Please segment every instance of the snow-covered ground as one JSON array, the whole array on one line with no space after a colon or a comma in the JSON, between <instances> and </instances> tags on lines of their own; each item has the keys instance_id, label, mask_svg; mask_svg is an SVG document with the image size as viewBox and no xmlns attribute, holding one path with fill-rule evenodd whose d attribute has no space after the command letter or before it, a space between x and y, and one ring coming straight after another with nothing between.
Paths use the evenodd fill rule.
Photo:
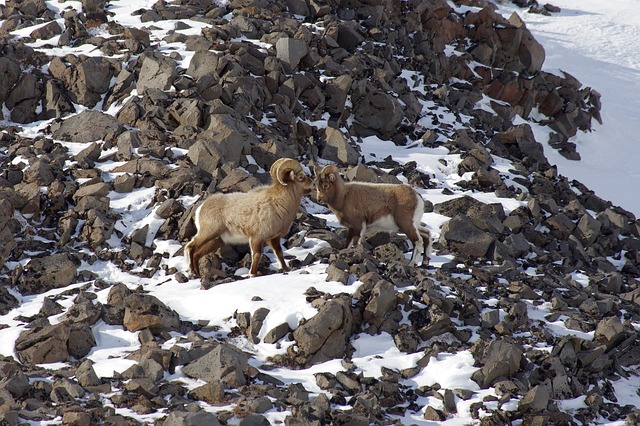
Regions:
<instances>
[{"instance_id":1,"label":"snow-covered ground","mask_svg":"<svg viewBox=\"0 0 640 426\"><path fill-rule=\"evenodd\" d=\"M543 67L545 71L561 70L574 76L584 85L595 88L602 96L602 126L594 121L594 130L590 133L580 133L572 139L582 157L581 161L570 161L561 156L553 149L546 147L545 153L551 164L557 164L560 174L579 180L597 193L601 197L640 216L640 138L638 131L640 124L640 45L637 41L640 36L640 11L636 0L555 0L550 3L561 8L561 12L546 16L538 14L526 13L506 3L500 6L500 11L506 16L516 9L534 36L545 47L546 59Z\"/></svg>"},{"instance_id":2,"label":"snow-covered ground","mask_svg":"<svg viewBox=\"0 0 640 426\"><path fill-rule=\"evenodd\" d=\"M583 160L577 162L566 160L550 147L546 147L545 153L551 163L557 165L561 174L581 181L603 198L640 216L640 168L636 163L640 157L640 140L635 136L640 124L640 45L640 9L636 0L556 0L552 3L562 8L562 12L551 16L536 15L517 9L538 41L545 47L547 57L544 68L549 71L557 69L565 71L601 93L603 125L594 123L594 132L579 134L573 139ZM80 268L91 270L108 282L121 282L133 287L140 285L180 314L184 320L208 322L221 327L219 333L224 334L233 324L230 319L234 311L251 311L263 306L270 309L263 331L287 321L293 329L304 318L309 319L316 312L306 301L304 293L311 286L328 293L355 292L359 282L347 286L325 281L324 265L312 265L286 275L276 274L220 285L203 293L198 279L181 284L164 276L145 279L128 274L105 262L97 262ZM481 391L470 378L475 369L470 352L438 355L418 376L406 381L408 386L420 386L438 383L444 388L465 388L477 391L473 399L458 402L458 413L441 424L450 425L473 424L468 407L494 391ZM389 335L370 336L362 333L354 342L353 362L364 375L379 376L381 366L399 370L414 366L421 354L405 354L398 351ZM115 371L123 371L133 363L116 357L139 348L138 335L100 322L93 328L98 344L87 357L94 361L98 375L108 377ZM425 148L386 152L374 137L362 143L363 154L377 153L379 158L391 153L398 161L416 161L420 168L434 175L441 188L454 187L448 176L457 170L455 160L447 171L438 160L447 152ZM0 331L0 355L14 355L14 342L23 328L14 318L20 315L28 316L37 313L45 297L66 291L61 288L42 295L23 297L17 294L22 303L19 308L0 318L0 323L11 326ZM335 372L343 368L337 359L303 370L274 369L267 373L285 382L299 382L312 392L320 392L313 375L317 371ZM251 344L246 341L236 343L255 356L253 362L258 369L268 357L286 350L286 345ZM122 23L131 23L133 10L151 7L155 0L131 0L127 2L113 2L110 11L117 14ZM640 405L637 380L621 380L615 384L618 398L624 403ZM153 197L152 191L135 191L127 198L113 194L112 207L144 204ZM141 210L124 232L154 221L153 212ZM308 240L306 247L289 250L286 254L301 259L324 243ZM424 217L436 237L445 218L434 213ZM488 198L488 194L481 194L484 202L503 202L506 212L516 208L517 202L510 199ZM583 400L563 401L562 408L568 412L585 404ZM404 423L427 424L419 412L403 418ZM178 242L162 242L161 249L173 254L180 248ZM184 270L181 255L166 260L168 265ZM270 421L282 421L288 412L273 411L268 414ZM560 320L553 330L560 335L578 332L567 330ZM540 305L529 317L543 319L547 311ZM443 202L440 190L425 194L434 202ZM198 384L177 372L174 378L194 387ZM451 259L436 256L431 264L435 268ZM517 8L503 3L499 8L506 16ZM108 293L96 289L98 301L105 302ZM430 404L436 408L443 403L424 398L422 406ZM66 306L73 304L70 297L58 303ZM153 421L148 417L138 417L142 421ZM591 337L581 332L582 339ZM65 7L76 2L64 2Z\"/></svg>"}]
</instances>

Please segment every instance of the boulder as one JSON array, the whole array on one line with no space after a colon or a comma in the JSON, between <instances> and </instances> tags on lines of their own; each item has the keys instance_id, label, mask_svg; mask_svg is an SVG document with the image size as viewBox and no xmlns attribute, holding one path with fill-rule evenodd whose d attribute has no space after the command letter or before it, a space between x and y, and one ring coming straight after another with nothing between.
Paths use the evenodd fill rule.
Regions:
<instances>
[{"instance_id":1,"label":"boulder","mask_svg":"<svg viewBox=\"0 0 640 426\"><path fill-rule=\"evenodd\" d=\"M136 86L137 93L142 95L146 89L152 89L167 90L171 88L177 76L177 65L174 59L158 54L156 55L148 55L144 57Z\"/></svg>"},{"instance_id":2,"label":"boulder","mask_svg":"<svg viewBox=\"0 0 640 426\"><path fill-rule=\"evenodd\" d=\"M125 311L124 315L123 324L126 329L133 332L142 330L147 328L154 333L158 333L178 330L180 325L180 320L178 314L170 309L154 296L135 293L129 295L124 298Z\"/></svg>"},{"instance_id":3,"label":"boulder","mask_svg":"<svg viewBox=\"0 0 640 426\"><path fill-rule=\"evenodd\" d=\"M86 110L61 122L52 124L53 138L69 142L76 142L81 143L98 141L99 140L106 140L118 135L124 129L119 121L111 115L95 110Z\"/></svg>"},{"instance_id":4,"label":"boulder","mask_svg":"<svg viewBox=\"0 0 640 426\"><path fill-rule=\"evenodd\" d=\"M68 343L71 331L71 327L67 324L63 322L55 325L46 324L29 329L22 332L16 341L15 348L18 358L22 363L35 364L61 362L65 362L69 360L69 356Z\"/></svg>"},{"instance_id":5,"label":"boulder","mask_svg":"<svg viewBox=\"0 0 640 426\"><path fill-rule=\"evenodd\" d=\"M60 253L37 258L32 258L26 266L23 274L19 279L17 287L21 294L27 295L43 293L52 289L65 287L74 282L77 276L77 269L81 263L74 257L66 253Z\"/></svg>"},{"instance_id":6,"label":"boulder","mask_svg":"<svg viewBox=\"0 0 640 426\"><path fill-rule=\"evenodd\" d=\"M222 382L227 388L236 388L245 385L247 381L248 358L246 354L235 347L227 344L220 344L207 353L183 367L182 372L190 377L203 380L209 383L215 383Z\"/></svg>"},{"instance_id":7,"label":"boulder","mask_svg":"<svg viewBox=\"0 0 640 426\"><path fill-rule=\"evenodd\" d=\"M441 231L440 240L442 244L458 254L464 256L480 258L485 256L496 239L489 233L481 230L467 217L461 214L458 214L449 221L444 224Z\"/></svg>"},{"instance_id":8,"label":"boulder","mask_svg":"<svg viewBox=\"0 0 640 426\"><path fill-rule=\"evenodd\" d=\"M351 297L339 296L323 304L316 315L300 326L294 331L293 336L297 344L296 357L301 364L311 365L343 357L345 348L352 331L353 317L351 310Z\"/></svg>"}]
</instances>

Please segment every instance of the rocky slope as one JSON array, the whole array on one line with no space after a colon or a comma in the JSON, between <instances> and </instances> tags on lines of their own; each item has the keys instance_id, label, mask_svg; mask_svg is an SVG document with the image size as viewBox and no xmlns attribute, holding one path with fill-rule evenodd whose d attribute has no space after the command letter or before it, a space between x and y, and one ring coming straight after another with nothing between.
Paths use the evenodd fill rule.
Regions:
<instances>
[{"instance_id":1,"label":"rocky slope","mask_svg":"<svg viewBox=\"0 0 640 426\"><path fill-rule=\"evenodd\" d=\"M0 422L55 421L73 425L138 423L112 408L125 407L138 414L164 413L163 424L264 424L267 410L290 410L287 424L387 424L400 421L405 412L423 410L426 421L441 421L456 414L456 401L471 399L471 390L407 386L405 382L425 368L433 355L470 350L478 368L472 380L497 395L472 404L469 414L481 424L585 423L626 418L631 425L639 414L633 406L618 404L611 383L634 372L638 357L640 229L634 215L597 196L582 184L557 175L530 126L548 126L550 145L569 158L580 159L570 138L601 118L599 94L570 76L543 72L544 50L516 15L504 19L488 1L401 1L241 0L218 4L207 1L161 1L133 12L142 25L125 26L115 18L116 1L83 0L81 13L71 7L56 9L43 0L27 0L0 5L0 98L3 126L0 142L0 315L11 314L20 304L18 297L70 287L56 297L46 297L39 312L17 319L27 326L15 342L15 356L0 360ZM408 268L403 239L378 234L357 249L341 250L343 235L311 210L301 210L286 247L302 246L307 238L322 239L331 245L293 265L326 264L328 279L345 283L356 278L363 283L353 296L308 290L308 300L319 312L292 331L286 324L268 331L263 342L294 341L289 350L270 359L274 365L298 368L343 358L344 374L318 373L316 384L327 392L314 396L300 384L287 385L252 366L233 340L239 336L257 344L266 311L236 313L234 332L225 339L203 338L207 325L186 321L162 301L141 289L102 280L86 266L103 260L135 275L187 282L184 271L169 266L158 241L186 241L194 232L191 218L195 199L209 192L246 190L267 180L269 164L286 155L307 164L338 162L353 179L403 182L455 196L442 203L428 203L428 210L450 218L440 229L436 252L454 259L438 268ZM424 354L414 368L385 372L380 378L363 377L349 361L352 335L388 332L401 352ZM141 349L129 355L138 364L113 378L98 378L86 356L97 343L91 327L100 321L140 333ZM401 163L390 157L365 162L361 144L372 135L398 148L447 148L458 179L452 190L415 163ZM127 233L121 223L136 220L130 210L113 206L114 196L145 188L155 192L150 206L163 221L151 239L148 225ZM234 271L248 262L241 246L208 259L202 290L235 280ZM485 193L521 202L519 207L507 212L501 203L482 203L468 193ZM177 369L207 384L190 391L166 377ZM558 402L586 396L584 406L571 415L558 410ZM522 13L554 13L553 6L521 1ZM579 334L561 337L550 330L558 321ZM418 406L419 397L437 397L444 408ZM163 348L173 332L191 345ZM204 403L233 407L213 414L198 408ZM549 307L551 314L541 319L530 315L537 305ZM95 291L109 289L108 304L96 302ZM58 362L68 363L54 372L37 365ZM57 303L61 295L75 297L70 308ZM81 46L90 46L92 54L68 53ZM496 165L508 159L508 171Z\"/></svg>"}]
</instances>

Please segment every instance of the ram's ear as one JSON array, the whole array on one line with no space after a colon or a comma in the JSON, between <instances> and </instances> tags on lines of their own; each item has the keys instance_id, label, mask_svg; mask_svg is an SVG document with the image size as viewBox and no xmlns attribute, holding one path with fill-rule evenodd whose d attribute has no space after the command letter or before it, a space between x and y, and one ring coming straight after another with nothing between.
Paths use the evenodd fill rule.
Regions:
<instances>
[{"instance_id":1,"label":"ram's ear","mask_svg":"<svg viewBox=\"0 0 640 426\"><path fill-rule=\"evenodd\" d=\"M329 181L331 182L335 182L336 180L336 174L334 173L330 173L328 176Z\"/></svg>"}]
</instances>

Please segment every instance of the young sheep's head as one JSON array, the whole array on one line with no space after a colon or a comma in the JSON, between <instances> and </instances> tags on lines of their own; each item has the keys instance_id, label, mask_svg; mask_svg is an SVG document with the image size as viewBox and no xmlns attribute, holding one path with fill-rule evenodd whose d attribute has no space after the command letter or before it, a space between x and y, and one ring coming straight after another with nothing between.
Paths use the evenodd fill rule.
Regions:
<instances>
[{"instance_id":1,"label":"young sheep's head","mask_svg":"<svg viewBox=\"0 0 640 426\"><path fill-rule=\"evenodd\" d=\"M304 172L299 162L294 159L288 158L280 158L273 163L270 169L271 176L274 183L276 182L283 186L287 186L292 183L301 188L304 194L309 194L313 188L313 183L309 177Z\"/></svg>"},{"instance_id":2,"label":"young sheep's head","mask_svg":"<svg viewBox=\"0 0 640 426\"><path fill-rule=\"evenodd\" d=\"M315 181L317 193L316 197L318 201L323 202L332 199L336 188L336 183L341 179L339 173L338 168L334 165L328 165L321 169L317 168L314 168L314 173L316 177Z\"/></svg>"}]
</instances>

